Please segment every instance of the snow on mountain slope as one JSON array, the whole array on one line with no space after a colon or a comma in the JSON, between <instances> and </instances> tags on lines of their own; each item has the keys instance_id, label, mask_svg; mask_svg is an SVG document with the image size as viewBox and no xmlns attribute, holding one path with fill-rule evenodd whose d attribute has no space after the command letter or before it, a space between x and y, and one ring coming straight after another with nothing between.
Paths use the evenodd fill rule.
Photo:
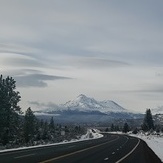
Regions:
<instances>
[{"instance_id":1,"label":"snow on mountain slope","mask_svg":"<svg viewBox=\"0 0 163 163\"><path fill-rule=\"evenodd\" d=\"M125 109L113 101L109 100L104 100L106 101L101 101L100 103L103 108L102 111L105 112L127 112L129 111Z\"/></svg>"},{"instance_id":2,"label":"snow on mountain slope","mask_svg":"<svg viewBox=\"0 0 163 163\"><path fill-rule=\"evenodd\" d=\"M76 110L76 109L81 111L96 110L100 109L101 107L97 101L95 99L86 97L86 96L82 94L80 95L74 100L69 101L64 104L63 106L72 110Z\"/></svg>"},{"instance_id":3,"label":"snow on mountain slope","mask_svg":"<svg viewBox=\"0 0 163 163\"><path fill-rule=\"evenodd\" d=\"M110 121L110 122L115 119L134 119L142 117L140 116L142 115L130 112L119 105L113 101L109 100L101 101L97 101L93 98L88 97L82 94L75 99L67 102L67 103L60 105L51 105L55 108L51 107L43 110L37 111L35 111L35 114L39 113L38 117L43 118L51 117L43 114L49 114L53 116L54 115L55 116L55 120L59 122L72 122L70 123L82 122L87 123L87 122L91 123L100 122L106 122Z\"/></svg>"},{"instance_id":4,"label":"snow on mountain slope","mask_svg":"<svg viewBox=\"0 0 163 163\"><path fill-rule=\"evenodd\" d=\"M69 101L63 105L64 107L69 109L71 110L86 111L86 112L91 111L99 111L103 113L112 112L128 112L128 111L116 103L112 101L108 100L102 101L97 101L93 98L88 97L82 94L80 95L74 100Z\"/></svg>"}]
</instances>

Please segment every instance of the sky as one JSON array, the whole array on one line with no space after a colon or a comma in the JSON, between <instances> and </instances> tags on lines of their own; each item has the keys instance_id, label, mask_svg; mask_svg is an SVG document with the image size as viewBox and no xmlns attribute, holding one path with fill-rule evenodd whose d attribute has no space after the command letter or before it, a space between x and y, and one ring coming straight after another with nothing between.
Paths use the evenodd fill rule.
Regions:
<instances>
[{"instance_id":1,"label":"sky","mask_svg":"<svg viewBox=\"0 0 163 163\"><path fill-rule=\"evenodd\" d=\"M29 106L34 110L43 105L62 104L74 98L80 94L84 94L97 100L112 100L127 109L145 113L145 108L155 108L159 106L163 106L163 9L163 0L122 0L50 0L12 0L0 0L0 73L6 76L12 76L16 81L17 89L20 93L22 110L26 110Z\"/></svg>"}]
</instances>

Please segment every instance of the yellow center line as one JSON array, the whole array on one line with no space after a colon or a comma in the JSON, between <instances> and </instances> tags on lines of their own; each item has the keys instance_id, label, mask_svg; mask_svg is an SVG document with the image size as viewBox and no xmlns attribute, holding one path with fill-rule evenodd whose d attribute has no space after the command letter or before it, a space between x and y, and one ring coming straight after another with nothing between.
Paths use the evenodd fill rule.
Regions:
<instances>
[{"instance_id":1,"label":"yellow center line","mask_svg":"<svg viewBox=\"0 0 163 163\"><path fill-rule=\"evenodd\" d=\"M117 138L111 141L107 142L97 145L87 148L80 150L67 154L60 156L47 160L40 162L41 163L46 163L57 160L63 158L73 155L79 153L86 151L91 149L96 148L109 143L117 140L118 139L120 138L118 136Z\"/></svg>"}]
</instances>

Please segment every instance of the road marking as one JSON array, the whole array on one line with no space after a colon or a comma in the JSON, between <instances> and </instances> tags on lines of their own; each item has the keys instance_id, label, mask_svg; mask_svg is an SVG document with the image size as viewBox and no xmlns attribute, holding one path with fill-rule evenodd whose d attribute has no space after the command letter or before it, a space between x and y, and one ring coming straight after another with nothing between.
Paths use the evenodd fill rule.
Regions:
<instances>
[{"instance_id":1,"label":"road marking","mask_svg":"<svg viewBox=\"0 0 163 163\"><path fill-rule=\"evenodd\" d=\"M120 146L122 149L122 145L123 147L128 141L129 140L128 137L125 136L127 139L125 143Z\"/></svg>"},{"instance_id":2,"label":"road marking","mask_svg":"<svg viewBox=\"0 0 163 163\"><path fill-rule=\"evenodd\" d=\"M129 156L129 155L133 153L134 151L138 146L140 142L140 139L138 139L138 142L134 148L126 155L116 162L114 163L119 163Z\"/></svg>"},{"instance_id":3,"label":"road marking","mask_svg":"<svg viewBox=\"0 0 163 163\"><path fill-rule=\"evenodd\" d=\"M110 158L105 158L104 161L106 161Z\"/></svg>"},{"instance_id":4,"label":"road marking","mask_svg":"<svg viewBox=\"0 0 163 163\"><path fill-rule=\"evenodd\" d=\"M14 157L16 159L27 157L35 155L36 154L29 154L27 155L26 155Z\"/></svg>"},{"instance_id":5,"label":"road marking","mask_svg":"<svg viewBox=\"0 0 163 163\"><path fill-rule=\"evenodd\" d=\"M117 140L118 138L119 140L119 135L117 138L108 142L107 142L97 145L90 147L80 150L67 154L60 156L47 160L40 162L41 163L46 163L57 160L63 158L73 155L79 153L89 150L94 148L99 147L106 144L110 143Z\"/></svg>"},{"instance_id":6,"label":"road marking","mask_svg":"<svg viewBox=\"0 0 163 163\"><path fill-rule=\"evenodd\" d=\"M116 152L111 153L114 155L115 153Z\"/></svg>"}]
</instances>

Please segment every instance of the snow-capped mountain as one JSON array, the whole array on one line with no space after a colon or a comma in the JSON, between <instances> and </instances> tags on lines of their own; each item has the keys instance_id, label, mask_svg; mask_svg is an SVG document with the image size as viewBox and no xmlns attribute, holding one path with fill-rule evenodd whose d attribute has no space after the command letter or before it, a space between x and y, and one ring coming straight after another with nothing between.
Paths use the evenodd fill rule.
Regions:
<instances>
[{"instance_id":1,"label":"snow-capped mountain","mask_svg":"<svg viewBox=\"0 0 163 163\"><path fill-rule=\"evenodd\" d=\"M82 94L80 95L74 100L69 101L62 106L71 110L75 110L87 112L92 111L99 111L103 113L114 112L128 112L128 111L113 101L109 100L101 101L97 101L93 98L88 97Z\"/></svg>"},{"instance_id":2,"label":"snow-capped mountain","mask_svg":"<svg viewBox=\"0 0 163 163\"><path fill-rule=\"evenodd\" d=\"M58 105L54 105L53 104L54 108L51 107L43 110L37 111L36 110L35 115L39 116L37 115L43 116L44 112L46 116L46 117L55 116L55 120L61 122L106 122L111 121L117 119L133 119L138 118L142 115L138 114L132 113L122 107L113 101L109 100L102 101L98 101L93 98L88 97L82 94L75 99L69 101L64 104ZM51 116L47 116L48 113Z\"/></svg>"}]
</instances>

